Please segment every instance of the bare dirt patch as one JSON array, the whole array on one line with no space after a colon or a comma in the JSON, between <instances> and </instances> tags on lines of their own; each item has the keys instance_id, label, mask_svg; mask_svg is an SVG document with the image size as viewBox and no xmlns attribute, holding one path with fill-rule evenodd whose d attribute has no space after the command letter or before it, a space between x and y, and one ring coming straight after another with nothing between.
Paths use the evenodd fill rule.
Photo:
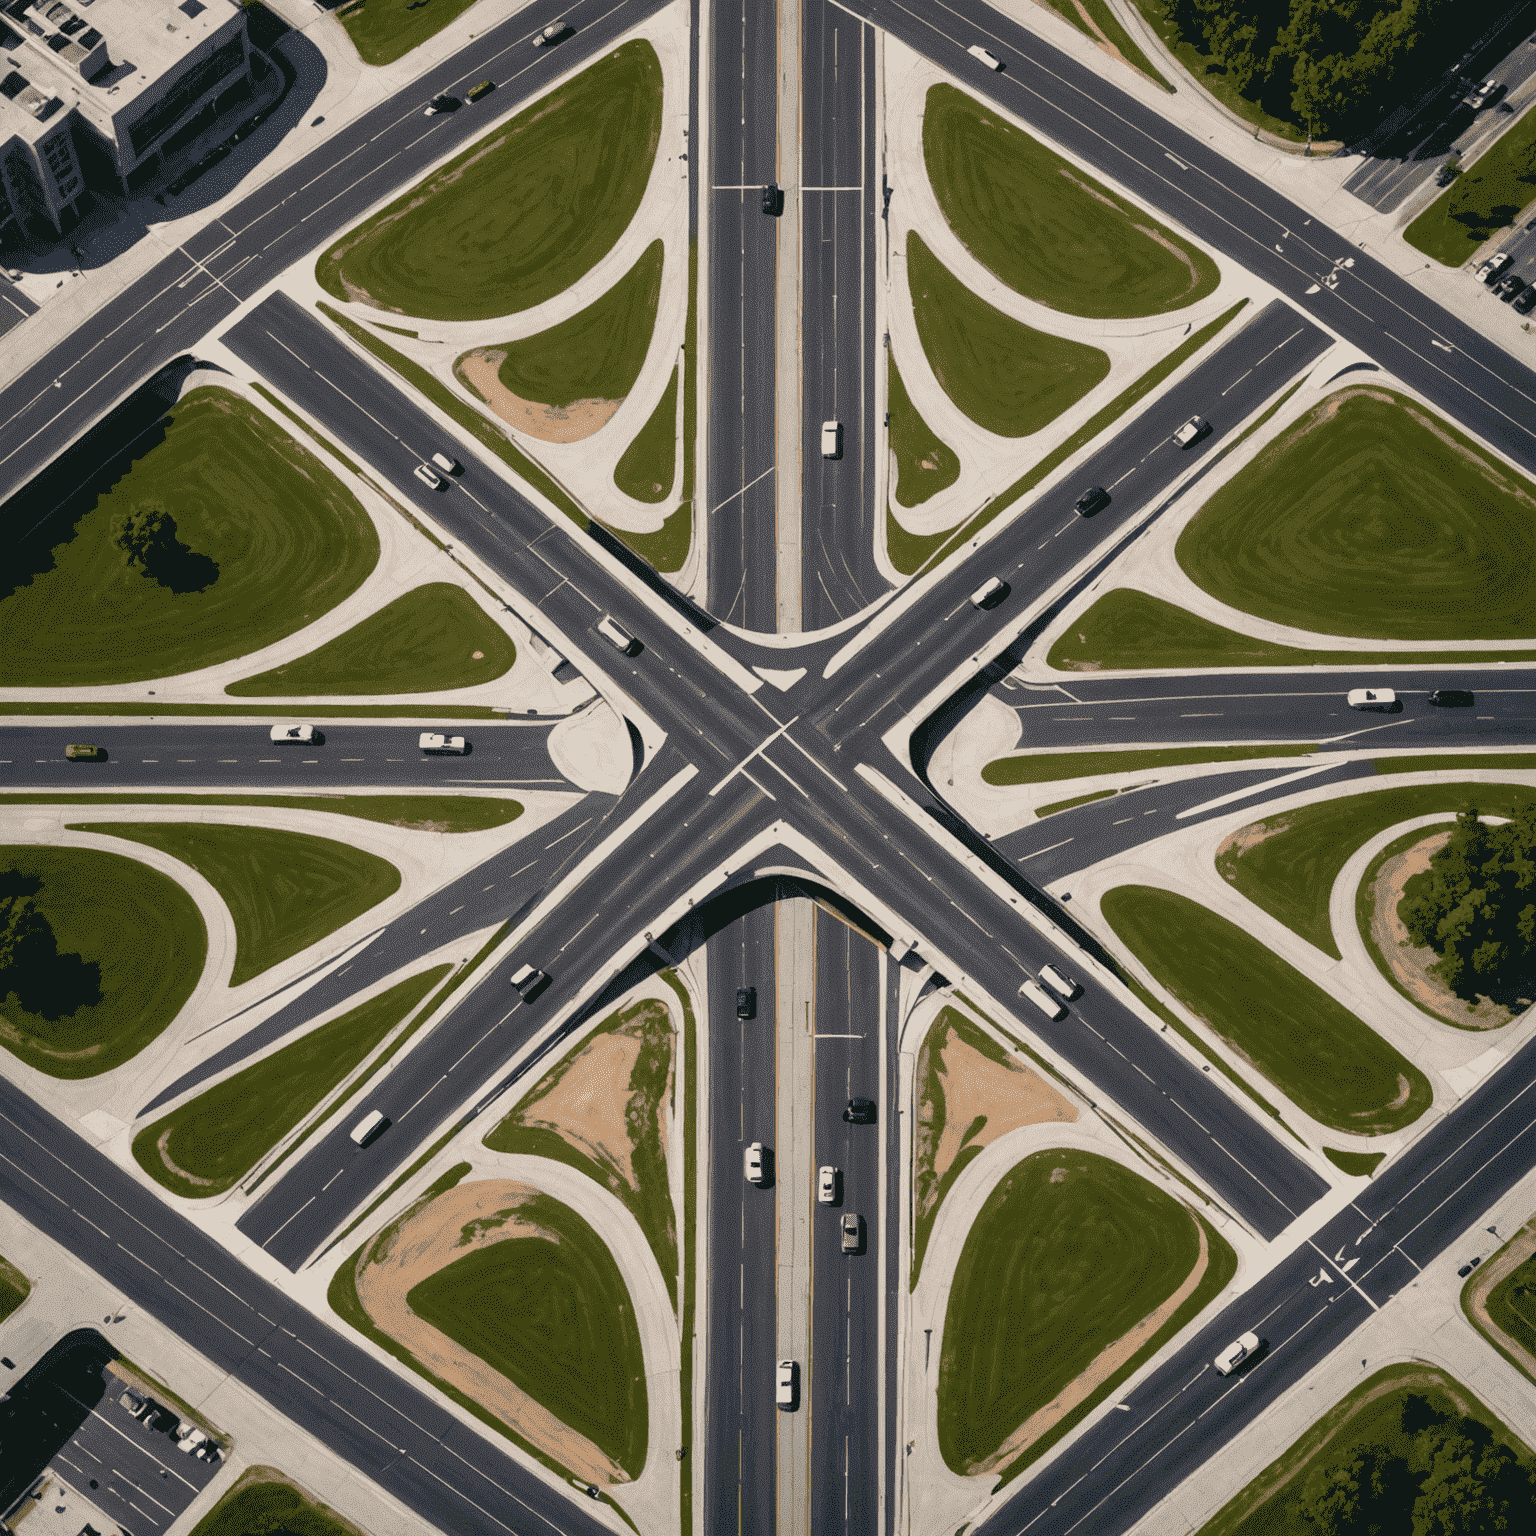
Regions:
<instances>
[{"instance_id":1,"label":"bare dirt patch","mask_svg":"<svg viewBox=\"0 0 1536 1536\"><path fill-rule=\"evenodd\" d=\"M215 1181L211 1179L192 1174L175 1163L169 1154L168 1143L171 1133L170 1126L156 1140L156 1150L163 1164L172 1175L191 1184L198 1186L211 1187Z\"/></svg>"},{"instance_id":2,"label":"bare dirt patch","mask_svg":"<svg viewBox=\"0 0 1536 1536\"><path fill-rule=\"evenodd\" d=\"M629 1096L621 1090L628 1083L641 1050L640 1030L632 1026L594 1037L577 1055L568 1070L521 1123L552 1130L568 1143L602 1165L614 1167L633 1190L638 1188L632 1161L633 1143L625 1115Z\"/></svg>"},{"instance_id":3,"label":"bare dirt patch","mask_svg":"<svg viewBox=\"0 0 1536 1536\"><path fill-rule=\"evenodd\" d=\"M1208 1242L1204 1224L1197 1222L1200 1248L1194 1266L1182 1284L1165 1301L1104 1350L1050 1403L1035 1412L990 1456L967 1471L968 1477L990 1474L1011 1461L1078 1406L1131 1359L1179 1309L1198 1287L1209 1264Z\"/></svg>"},{"instance_id":4,"label":"bare dirt patch","mask_svg":"<svg viewBox=\"0 0 1536 1536\"><path fill-rule=\"evenodd\" d=\"M1501 1027L1513 1017L1510 1009L1483 996L1474 1004L1467 1003L1427 969L1439 959L1432 948L1411 946L1406 928L1396 912L1408 879L1429 869L1431 856L1449 842L1453 827L1431 833L1408 849L1383 863L1373 884L1370 940L1399 985L1418 1005L1439 1018L1463 1028L1483 1030Z\"/></svg>"},{"instance_id":5,"label":"bare dirt patch","mask_svg":"<svg viewBox=\"0 0 1536 1536\"><path fill-rule=\"evenodd\" d=\"M1478 1326L1494 1339L1528 1377L1536 1381L1536 1358L1498 1326L1487 1311L1487 1297L1495 1286L1536 1252L1536 1223L1531 1223L1483 1266L1465 1294L1465 1306L1473 1314Z\"/></svg>"},{"instance_id":6,"label":"bare dirt patch","mask_svg":"<svg viewBox=\"0 0 1536 1536\"><path fill-rule=\"evenodd\" d=\"M505 1377L412 1312L405 1298L415 1285L470 1252L510 1238L535 1237L558 1243L558 1235L517 1215L519 1208L538 1194L534 1187L504 1178L465 1182L435 1197L388 1230L365 1254L356 1273L357 1297L376 1325L408 1350L426 1370L457 1388L574 1474L599 1485L629 1481L626 1473L590 1440L570 1428Z\"/></svg>"},{"instance_id":7,"label":"bare dirt patch","mask_svg":"<svg viewBox=\"0 0 1536 1536\"><path fill-rule=\"evenodd\" d=\"M505 387L499 376L499 368L506 356L504 349L488 348L468 352L455 364L458 372L489 406L495 415L517 430L540 441L555 443L573 443L591 437L608 422L623 404L622 400L583 399L575 401L566 407L556 407L523 399Z\"/></svg>"}]
</instances>

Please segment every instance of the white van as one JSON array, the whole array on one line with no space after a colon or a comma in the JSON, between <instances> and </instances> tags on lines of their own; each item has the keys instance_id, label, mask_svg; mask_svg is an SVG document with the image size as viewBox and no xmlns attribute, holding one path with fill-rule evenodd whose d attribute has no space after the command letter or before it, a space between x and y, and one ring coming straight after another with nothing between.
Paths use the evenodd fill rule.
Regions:
<instances>
[{"instance_id":1,"label":"white van","mask_svg":"<svg viewBox=\"0 0 1536 1536\"><path fill-rule=\"evenodd\" d=\"M370 1140L380 1133L388 1122L382 1111L372 1110L356 1124L350 1133L350 1139L360 1147L368 1144Z\"/></svg>"},{"instance_id":2,"label":"white van","mask_svg":"<svg viewBox=\"0 0 1536 1536\"><path fill-rule=\"evenodd\" d=\"M1242 1361L1257 1353L1260 1347L1260 1340L1255 1333L1250 1332L1243 1335L1214 1358L1215 1370L1222 1376L1230 1375Z\"/></svg>"},{"instance_id":3,"label":"white van","mask_svg":"<svg viewBox=\"0 0 1536 1536\"><path fill-rule=\"evenodd\" d=\"M1002 62L987 50L979 45L972 45L966 50L969 54L994 72L1000 72L1003 67Z\"/></svg>"},{"instance_id":4,"label":"white van","mask_svg":"<svg viewBox=\"0 0 1536 1536\"><path fill-rule=\"evenodd\" d=\"M633 655L638 648L635 638L617 624L609 615L605 614L596 627L598 634L625 655Z\"/></svg>"},{"instance_id":5,"label":"white van","mask_svg":"<svg viewBox=\"0 0 1536 1536\"><path fill-rule=\"evenodd\" d=\"M824 459L837 459L841 457L841 441L842 429L840 421L834 420L823 421L821 429L821 453Z\"/></svg>"},{"instance_id":6,"label":"white van","mask_svg":"<svg viewBox=\"0 0 1536 1536\"><path fill-rule=\"evenodd\" d=\"M1024 981L1019 990L1019 994L1029 1000L1043 1013L1052 1020L1058 1020L1066 1016L1068 1010L1065 1006L1052 997L1035 981L1031 979Z\"/></svg>"},{"instance_id":7,"label":"white van","mask_svg":"<svg viewBox=\"0 0 1536 1536\"><path fill-rule=\"evenodd\" d=\"M1001 578L992 576L971 594L969 600L973 606L979 610L984 610L1004 589L1005 585Z\"/></svg>"},{"instance_id":8,"label":"white van","mask_svg":"<svg viewBox=\"0 0 1536 1536\"><path fill-rule=\"evenodd\" d=\"M1040 968L1039 978L1043 982L1064 1001L1070 1001L1081 995L1083 988L1075 979L1068 976L1053 964L1046 964Z\"/></svg>"},{"instance_id":9,"label":"white van","mask_svg":"<svg viewBox=\"0 0 1536 1536\"><path fill-rule=\"evenodd\" d=\"M452 476L460 473L461 467L457 460L441 452L433 452L432 461L444 474Z\"/></svg>"},{"instance_id":10,"label":"white van","mask_svg":"<svg viewBox=\"0 0 1536 1536\"><path fill-rule=\"evenodd\" d=\"M766 1176L764 1143L755 1140L744 1149L744 1177L746 1181L758 1186L764 1185Z\"/></svg>"},{"instance_id":11,"label":"white van","mask_svg":"<svg viewBox=\"0 0 1536 1536\"><path fill-rule=\"evenodd\" d=\"M778 1361L775 1372L775 1399L777 1407L783 1410L792 1410L796 1402L798 1387L799 1364L793 1360Z\"/></svg>"},{"instance_id":12,"label":"white van","mask_svg":"<svg viewBox=\"0 0 1536 1536\"><path fill-rule=\"evenodd\" d=\"M1357 710L1374 710L1386 712L1395 712L1397 701L1395 690L1388 688L1358 688L1347 691L1347 702L1350 707Z\"/></svg>"}]
</instances>

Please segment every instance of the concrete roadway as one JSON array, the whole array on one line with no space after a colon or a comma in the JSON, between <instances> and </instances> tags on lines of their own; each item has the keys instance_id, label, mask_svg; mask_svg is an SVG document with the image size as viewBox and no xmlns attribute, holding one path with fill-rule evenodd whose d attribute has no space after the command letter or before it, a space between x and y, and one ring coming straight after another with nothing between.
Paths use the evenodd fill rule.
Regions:
<instances>
[{"instance_id":1,"label":"concrete roadway","mask_svg":"<svg viewBox=\"0 0 1536 1536\"><path fill-rule=\"evenodd\" d=\"M716 0L711 15L709 262L707 347L709 388L705 503L708 510L709 611L737 628L776 631L775 306L778 220L762 212L761 191L768 183L794 181L797 169L777 165L777 74L768 62L777 55L776 9L771 0Z\"/></svg>"}]
</instances>

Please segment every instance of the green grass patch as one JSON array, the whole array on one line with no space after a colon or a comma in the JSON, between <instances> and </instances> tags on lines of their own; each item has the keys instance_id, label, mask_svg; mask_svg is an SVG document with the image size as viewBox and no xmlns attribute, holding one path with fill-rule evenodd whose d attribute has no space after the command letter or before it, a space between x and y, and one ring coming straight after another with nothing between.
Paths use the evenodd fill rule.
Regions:
<instances>
[{"instance_id":1,"label":"green grass patch","mask_svg":"<svg viewBox=\"0 0 1536 1536\"><path fill-rule=\"evenodd\" d=\"M644 252L627 274L585 309L543 332L512 342L496 344L494 350L504 353L497 372L502 385L520 398L562 409L583 400L621 401L631 392L643 366L653 336L663 273L664 247L659 238ZM461 357L455 365L462 382L473 388L463 376Z\"/></svg>"},{"instance_id":2,"label":"green grass patch","mask_svg":"<svg viewBox=\"0 0 1536 1536\"><path fill-rule=\"evenodd\" d=\"M1028 436L1043 428L1100 384L1110 371L1109 357L1099 349L1035 330L1000 312L963 285L932 253L914 230L907 240L907 269L917 331L930 367L950 398L970 418L989 431L1011 438Z\"/></svg>"},{"instance_id":3,"label":"green grass patch","mask_svg":"<svg viewBox=\"0 0 1536 1536\"><path fill-rule=\"evenodd\" d=\"M635 499L652 504L664 501L669 496L676 473L678 369L674 370L666 390L654 411L620 458L614 472L614 481L619 490Z\"/></svg>"},{"instance_id":4,"label":"green grass patch","mask_svg":"<svg viewBox=\"0 0 1536 1536\"><path fill-rule=\"evenodd\" d=\"M1145 886L1125 885L1106 893L1100 908L1116 935L1167 990L1312 1118L1333 1128L1363 1134L1382 1134L1412 1123L1430 1106L1433 1091L1421 1071L1342 1005L1243 930L1189 898Z\"/></svg>"},{"instance_id":5,"label":"green grass patch","mask_svg":"<svg viewBox=\"0 0 1536 1536\"><path fill-rule=\"evenodd\" d=\"M106 719L114 717L182 717L186 716L292 718L291 705L247 705L128 702L113 699L87 702L77 700L0 702L0 716L88 716ZM499 719L507 717L509 711L483 706L462 705L452 709L422 705L325 705L323 718L407 718L427 721Z\"/></svg>"},{"instance_id":6,"label":"green grass patch","mask_svg":"<svg viewBox=\"0 0 1536 1536\"><path fill-rule=\"evenodd\" d=\"M254 383L255 390L275 408L289 419L355 475L362 476L363 472L359 465L317 430L313 425L306 421L269 389L260 383Z\"/></svg>"},{"instance_id":7,"label":"green grass patch","mask_svg":"<svg viewBox=\"0 0 1536 1536\"><path fill-rule=\"evenodd\" d=\"M565 489L538 464L520 451L502 430L423 367L322 301L317 308L368 352L398 374L584 530L590 523L587 515Z\"/></svg>"},{"instance_id":8,"label":"green grass patch","mask_svg":"<svg viewBox=\"0 0 1536 1536\"><path fill-rule=\"evenodd\" d=\"M174 1193L192 1198L219 1195L233 1186L348 1076L452 969L445 963L410 978L215 1085L141 1131L132 1142L133 1156L146 1174Z\"/></svg>"},{"instance_id":9,"label":"green grass patch","mask_svg":"<svg viewBox=\"0 0 1536 1536\"><path fill-rule=\"evenodd\" d=\"M1037 817L1042 818L1104 798L1112 797L1119 792L1113 789L1092 792L1039 807L1036 812Z\"/></svg>"},{"instance_id":10,"label":"green grass patch","mask_svg":"<svg viewBox=\"0 0 1536 1536\"><path fill-rule=\"evenodd\" d=\"M893 562L903 575L918 574L932 568L971 539L1003 511L1055 472L1059 467L1141 401L1223 329L1248 304L1245 298L1183 341L1169 355L1148 370L959 529L922 538L904 534L900 540L890 537L892 530L900 527L887 512L888 547Z\"/></svg>"},{"instance_id":11,"label":"green grass patch","mask_svg":"<svg viewBox=\"0 0 1536 1536\"><path fill-rule=\"evenodd\" d=\"M339 301L366 297L381 308L412 317L448 321L492 319L533 308L564 291L591 270L614 246L639 209L659 141L663 101L661 64L650 42L635 39L593 63L477 142L334 243L319 259L315 275L323 288Z\"/></svg>"},{"instance_id":12,"label":"green grass patch","mask_svg":"<svg viewBox=\"0 0 1536 1536\"><path fill-rule=\"evenodd\" d=\"M1375 759L1375 769L1378 776L1430 771L1443 772L1458 772L1475 770L1518 771L1536 770L1536 754L1515 752L1413 754Z\"/></svg>"},{"instance_id":13,"label":"green grass patch","mask_svg":"<svg viewBox=\"0 0 1536 1536\"><path fill-rule=\"evenodd\" d=\"M1386 1155L1384 1152L1364 1153L1353 1151L1343 1151L1324 1146L1322 1150L1329 1161L1347 1175L1359 1177L1371 1175Z\"/></svg>"},{"instance_id":14,"label":"green grass patch","mask_svg":"<svg viewBox=\"0 0 1536 1536\"><path fill-rule=\"evenodd\" d=\"M1475 1519L1476 1503L1468 1508L1474 1520L1465 1526L1453 1522L1458 1500L1451 1500L1453 1523L1421 1522L1412 1518L1415 1496L1432 1463L1425 1439L1446 1428L1476 1435L1481 1441L1510 1449L1521 1464L1529 1465L1530 1451L1514 1433L1451 1375L1416 1359L1377 1370L1342 1398L1202 1527L1197 1536L1313 1536L1325 1529L1397 1532L1495 1529ZM1391 1498L1361 1500L1361 1524L1327 1526L1306 1517L1302 1501L1315 1501L1324 1493L1326 1472L1372 1446L1381 1446L1396 1465ZM1508 1529L1518 1529L1521 1521L1517 1510ZM1468 1466L1467 1484L1476 1484Z\"/></svg>"},{"instance_id":15,"label":"green grass patch","mask_svg":"<svg viewBox=\"0 0 1536 1536\"><path fill-rule=\"evenodd\" d=\"M352 816L405 829L455 833L489 830L511 823L523 814L523 804L513 799L460 795L278 795L262 796L21 793L0 795L0 805L53 804L88 806L103 804L245 806L315 811Z\"/></svg>"},{"instance_id":16,"label":"green grass patch","mask_svg":"<svg viewBox=\"0 0 1536 1536\"><path fill-rule=\"evenodd\" d=\"M611 533L634 553L664 575L681 569L691 548L693 535L693 503L687 501L666 518L661 529L651 533L640 533L606 525Z\"/></svg>"},{"instance_id":17,"label":"green grass patch","mask_svg":"<svg viewBox=\"0 0 1536 1536\"><path fill-rule=\"evenodd\" d=\"M1184 572L1204 590L1246 613L1318 633L1390 640L1522 639L1536 634L1536 486L1510 471L1447 423L1401 396L1372 387L1345 392L1319 404L1207 500L1179 537L1175 553Z\"/></svg>"},{"instance_id":18,"label":"green grass patch","mask_svg":"<svg viewBox=\"0 0 1536 1536\"><path fill-rule=\"evenodd\" d=\"M994 108L945 83L931 86L924 105L923 144L929 178L949 225L971 254L1013 290L1057 310L1090 318L1129 318L1166 313L1189 306L1216 291L1220 281L1219 267L1202 250L1005 120Z\"/></svg>"},{"instance_id":19,"label":"green grass patch","mask_svg":"<svg viewBox=\"0 0 1536 1536\"><path fill-rule=\"evenodd\" d=\"M418 693L448 691L494 681L510 670L517 656L514 643L461 586L439 582L418 586L315 650L283 666L227 686L226 694L237 696L283 696Z\"/></svg>"},{"instance_id":20,"label":"green grass patch","mask_svg":"<svg viewBox=\"0 0 1536 1536\"><path fill-rule=\"evenodd\" d=\"M1168 767L1280 757L1303 757L1317 752L1317 744L1284 744L1267 746L1221 746L1112 751L1046 752L1026 753L994 760L983 767L982 778L987 784L1001 786L1039 783L1112 773L1160 769Z\"/></svg>"},{"instance_id":21,"label":"green grass patch","mask_svg":"<svg viewBox=\"0 0 1536 1536\"><path fill-rule=\"evenodd\" d=\"M55 1078L76 1079L97 1076L129 1061L172 1022L200 979L207 953L207 932L195 902L176 882L134 858L98 850L14 845L0 849L0 870L13 871L24 889L36 888L32 898L52 928L62 962L22 1004L14 989L1 998L0 1043L25 1063Z\"/></svg>"},{"instance_id":22,"label":"green grass patch","mask_svg":"<svg viewBox=\"0 0 1536 1536\"><path fill-rule=\"evenodd\" d=\"M1443 812L1450 815L1475 805L1486 815L1509 817L1530 795L1529 788L1492 784L1442 783L1352 794L1301 808L1270 819L1249 824L1233 836L1249 846L1231 848L1217 856L1217 871L1246 897L1297 934L1337 960L1341 958L1329 921L1329 902L1333 887L1347 860L1367 841L1397 824L1419 816Z\"/></svg>"},{"instance_id":23,"label":"green grass patch","mask_svg":"<svg viewBox=\"0 0 1536 1536\"><path fill-rule=\"evenodd\" d=\"M645 1468L648 1431L646 1388L641 1340L632 1302L615 1260L600 1236L574 1210L541 1193L516 1207L517 1219L540 1227L549 1235L511 1237L474 1250L415 1285L406 1296L411 1311L521 1388L563 1422L592 1441L634 1480Z\"/></svg>"},{"instance_id":24,"label":"green grass patch","mask_svg":"<svg viewBox=\"0 0 1536 1536\"><path fill-rule=\"evenodd\" d=\"M1135 1355L1000 1472L1004 1482L1037 1458L1221 1290L1236 1270L1232 1249L1184 1205L1115 1161L1078 1150L1050 1149L1024 1159L994 1188L971 1227L958 1262L944 1323L937 1401L939 1446L947 1464L959 1473L989 1463L1015 1429L1052 1401L1107 1348L1171 1296L1188 1279L1197 1262L1203 1226L1210 1258L1199 1285Z\"/></svg>"},{"instance_id":25,"label":"green grass patch","mask_svg":"<svg viewBox=\"0 0 1536 1536\"><path fill-rule=\"evenodd\" d=\"M435 0L409 11L404 0L348 0L335 11L364 64L380 66L394 62L447 27L474 4L476 0Z\"/></svg>"},{"instance_id":26,"label":"green grass patch","mask_svg":"<svg viewBox=\"0 0 1536 1536\"><path fill-rule=\"evenodd\" d=\"M24 1273L0 1256L0 1323L4 1321L24 1303L30 1293L31 1283Z\"/></svg>"},{"instance_id":27,"label":"green grass patch","mask_svg":"<svg viewBox=\"0 0 1536 1536\"><path fill-rule=\"evenodd\" d=\"M1484 1305L1491 1320L1514 1344L1529 1354L1536 1355L1536 1254L1528 1257L1497 1282L1487 1294ZM1529 1368L1506 1348L1504 1342L1489 1332L1481 1319L1467 1304L1468 1295L1478 1282L1475 1271L1462 1290L1463 1309L1470 1321L1523 1374L1530 1376ZM1528 1239L1532 1227L1528 1224L1518 1236Z\"/></svg>"},{"instance_id":28,"label":"green grass patch","mask_svg":"<svg viewBox=\"0 0 1536 1536\"><path fill-rule=\"evenodd\" d=\"M676 1224L665 1154L664 1127L677 1113L674 1077L675 1032L668 1007L650 998L615 1013L601 1023L581 1045L563 1057L507 1116L484 1137L484 1144L493 1151L543 1156L580 1170L612 1193L634 1216L646 1236L676 1307L678 1264ZM573 1070L596 1091L621 1098L630 1141L626 1150L632 1175L616 1159L612 1148L584 1140L562 1120L565 1133L545 1117L540 1106ZM628 1062L628 1074L622 1083L609 1075L617 1062Z\"/></svg>"},{"instance_id":29,"label":"green grass patch","mask_svg":"<svg viewBox=\"0 0 1536 1536\"><path fill-rule=\"evenodd\" d=\"M190 1536L364 1536L361 1529L312 1498L271 1466L250 1466L237 1482L199 1522Z\"/></svg>"},{"instance_id":30,"label":"green grass patch","mask_svg":"<svg viewBox=\"0 0 1536 1536\"><path fill-rule=\"evenodd\" d=\"M261 827L188 823L93 823L68 826L70 830L117 836L150 847L184 862L210 882L230 911L238 943L230 985L235 987L310 946L395 893L401 882L399 870L385 859L328 838Z\"/></svg>"},{"instance_id":31,"label":"green grass patch","mask_svg":"<svg viewBox=\"0 0 1536 1536\"><path fill-rule=\"evenodd\" d=\"M682 1419L686 1444L693 1422L693 1356L695 1344L696 1289L697 1143L697 1069L698 1035L696 1019L688 992L673 970L660 972L662 980L677 994L683 1018L684 1087L683 1122L684 1151L682 1260L683 1286L680 1338L680 1372ZM682 1536L692 1536L692 1476L686 1457L678 1461Z\"/></svg>"},{"instance_id":32,"label":"green grass patch","mask_svg":"<svg viewBox=\"0 0 1536 1536\"><path fill-rule=\"evenodd\" d=\"M1470 261L1481 246L1500 231L1514 224L1522 210L1536 198L1536 111L1529 110L1438 197L1413 220L1402 233L1409 244L1445 265L1454 266Z\"/></svg>"},{"instance_id":33,"label":"green grass patch","mask_svg":"<svg viewBox=\"0 0 1536 1536\"><path fill-rule=\"evenodd\" d=\"M1047 656L1048 665L1062 671L1135 670L1285 666L1470 665L1536 660L1536 651L1460 651L1403 653L1313 650L1274 644L1224 627L1144 592L1121 588L1105 593L1054 642Z\"/></svg>"},{"instance_id":34,"label":"green grass patch","mask_svg":"<svg viewBox=\"0 0 1536 1536\"><path fill-rule=\"evenodd\" d=\"M1099 42L1099 31L1115 47L1128 63L1171 94L1175 89L1155 68L1103 0L1050 0L1051 7L1095 41ZM1086 12L1094 24L1091 28L1084 19L1082 11Z\"/></svg>"},{"instance_id":35,"label":"green grass patch","mask_svg":"<svg viewBox=\"0 0 1536 1536\"><path fill-rule=\"evenodd\" d=\"M940 440L919 414L906 391L892 354L888 366L889 444L898 475L893 498L903 507L917 506L956 482L960 472L960 461L954 450Z\"/></svg>"},{"instance_id":36,"label":"green grass patch","mask_svg":"<svg viewBox=\"0 0 1536 1536\"><path fill-rule=\"evenodd\" d=\"M18 564L0 602L0 682L33 687L120 683L173 675L231 660L277 642L317 620L357 590L378 562L378 538L366 511L328 468L257 408L229 391L205 386L189 393L132 446L129 461L116 460L55 507L35 539L53 541L50 554L35 561L29 581ZM132 513L157 508L172 514L184 553L149 575L128 566L114 541L114 523Z\"/></svg>"}]
</instances>

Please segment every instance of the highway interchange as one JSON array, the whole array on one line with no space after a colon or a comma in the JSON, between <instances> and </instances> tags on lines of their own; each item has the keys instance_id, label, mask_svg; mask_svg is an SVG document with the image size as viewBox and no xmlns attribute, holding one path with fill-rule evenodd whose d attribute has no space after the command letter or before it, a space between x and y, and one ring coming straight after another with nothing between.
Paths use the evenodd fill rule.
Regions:
<instances>
[{"instance_id":1,"label":"highway interchange","mask_svg":"<svg viewBox=\"0 0 1536 1536\"><path fill-rule=\"evenodd\" d=\"M425 953L458 933L521 923L516 956L548 968L552 987L529 1008L497 973L473 990L380 1085L391 1134L359 1150L339 1130L307 1146L247 1211L240 1229L295 1270L445 1127L469 1116L532 1064L525 1058L550 1019L591 1017L623 962L674 942L690 891L732 887L731 908L710 919L710 1267L706 1283L706 1529L774 1521L772 1288L747 1300L748 1266L773 1268L774 1200L740 1178L749 1119L771 1119L771 1035L735 1025L734 988L773 996L773 915L755 871L801 869L804 888L828 889L921 937L912 971L930 960L946 979L1009 1007L1022 980L1075 935L1069 915L1038 889L1100 855L1108 832L1106 806L1065 813L1059 824L1106 823L1050 866L1025 863L1057 817L993 848L960 824L925 778L933 731L919 731L909 761L886 744L981 689L1018 703L1002 681L1049 606L1089 580L1243 425L1331 344L1329 329L1404 379L1529 468L1536 380L1501 352L1208 150L980 3L945 8L946 28L889 0L861 9L1268 280L1291 300L1246 315L1154 407L1123 425L1075 477L1115 487L1112 505L1089 521L1071 513L1076 486L1050 485L978 550L881 610L874 623L785 652L741 631L773 629L775 353L799 339L763 335L778 258L773 223L750 190L772 178L775 96L769 74L742 68L774 33L762 6L720 7L712 54L708 615L694 626L500 475L311 314L280 294L246 304L279 271L478 130L471 112L422 122L417 103L511 60L506 99L606 47L654 6L568 12L578 32L555 60L528 52L516 17L280 175L126 296L78 363L49 358L0 393L5 483L22 485L125 390L211 332L332 439L370 465L484 566L625 715L663 742L618 799L589 794L531 848L500 855L491 897L451 927L449 905L476 872L435 894L394 926ZM0 1194L431 1522L598 1529L586 1512L455 1420L177 1218L159 1200L7 1085ZM1529 1165L1516 1121L1536 1076L1531 1047L1431 1130L1356 1202L1140 1386L1130 1418L1104 1419L1012 1496L994 1528L1122 1530L1306 1371L1462 1229L1455 1212L1483 1207ZM808 630L843 619L884 590L873 564L874 370L871 280L878 212L870 132L873 30L814 0L804 10L803 617ZM825 913L817 917L817 1158L843 1167L868 1249L844 1286L817 1283L805 1404L812 1427L814 1529L888 1530L895 1519L895 1304L899 1293L893 1116L880 1116L877 1150L856 1147L836 1111L857 1077L891 1109L893 1081L867 1056L893 1001L881 993L877 948ZM1528 741L1533 712L1505 669L1436 669L1392 678L1409 695L1451 681L1477 688L1477 712L1428 712L1362 726L1341 697L1357 671L1073 683L1071 708L1033 695L1021 711L1027 742L1053 748L1218 740L1320 742L1388 727L1394 746ZM1272 1238L1327 1188L1245 1103L1150 1033L1121 988L1084 975L1089 990L1060 1024L1028 1023L1060 1059L1166 1148L1234 1218ZM401 726L326 724L329 741L273 762L258 725L170 720L92 728L110 750L90 784L182 790L449 784L560 787L539 726L473 724L476 752L461 764L420 758ZM0 740L7 789L81 784L58 726L11 725ZM411 952L389 934L262 1024L261 1042L292 1031ZM1219 1387L1207 1360L1217 1345L1264 1317L1263 1367ZM636 656L616 663L592 633L607 611L643 641ZM435 495L410 477L437 448L467 467ZM823 416L844 420L844 458L824 462L816 449ZM1197 410L1213 432L1181 454L1170 428ZM966 595L987 574L1011 590L981 615ZM973 32L1007 62L1000 76L961 51ZM786 694L746 670L808 665ZM1361 1265L1309 1283L1348 1244ZM397 1410L382 1436L367 1395L387 1396ZM917 809L898 811L867 770L898 786ZM1113 846L1129 848L1162 828L1136 822ZM1195 794L1214 797L1226 780L1201 779Z\"/></svg>"}]
</instances>

